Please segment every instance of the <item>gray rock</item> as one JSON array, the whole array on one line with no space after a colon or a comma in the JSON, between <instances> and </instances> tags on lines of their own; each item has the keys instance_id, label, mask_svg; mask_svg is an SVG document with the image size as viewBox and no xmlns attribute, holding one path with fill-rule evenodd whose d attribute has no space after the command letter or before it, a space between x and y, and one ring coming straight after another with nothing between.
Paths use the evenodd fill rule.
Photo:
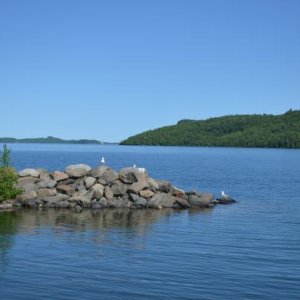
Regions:
<instances>
[{"instance_id":1,"label":"gray rock","mask_svg":"<svg viewBox=\"0 0 300 300\"><path fill-rule=\"evenodd\" d=\"M37 187L40 188L52 188L56 186L57 182L55 180L51 179L45 179L37 183Z\"/></svg>"},{"instance_id":2,"label":"gray rock","mask_svg":"<svg viewBox=\"0 0 300 300\"><path fill-rule=\"evenodd\" d=\"M173 207L176 200L175 197L172 196L172 194L162 193L156 193L148 202L148 206L152 208L171 207Z\"/></svg>"},{"instance_id":3,"label":"gray rock","mask_svg":"<svg viewBox=\"0 0 300 300\"><path fill-rule=\"evenodd\" d=\"M135 182L128 187L128 191L133 193L137 194L144 189L145 189L149 187L147 179L143 178L140 179L136 182Z\"/></svg>"},{"instance_id":4,"label":"gray rock","mask_svg":"<svg viewBox=\"0 0 300 300\"><path fill-rule=\"evenodd\" d=\"M30 191L32 192L24 193L22 194L17 196L16 199L21 202L26 202L27 200L37 198L37 194L36 191Z\"/></svg>"},{"instance_id":5,"label":"gray rock","mask_svg":"<svg viewBox=\"0 0 300 300\"><path fill-rule=\"evenodd\" d=\"M38 182L39 180L38 178L34 177L22 177L18 178L17 184L18 188L22 188L22 186L29 184L34 184Z\"/></svg>"},{"instance_id":6,"label":"gray rock","mask_svg":"<svg viewBox=\"0 0 300 300\"><path fill-rule=\"evenodd\" d=\"M30 176L33 177L39 177L40 175L40 173L35 169L29 168L25 168L27 169L24 169L18 173L20 177Z\"/></svg>"},{"instance_id":7,"label":"gray rock","mask_svg":"<svg viewBox=\"0 0 300 300\"><path fill-rule=\"evenodd\" d=\"M85 164L77 164L75 165L70 165L65 168L65 173L66 173L72 178L77 178L85 176L91 169L91 167Z\"/></svg>"},{"instance_id":8,"label":"gray rock","mask_svg":"<svg viewBox=\"0 0 300 300\"><path fill-rule=\"evenodd\" d=\"M105 170L102 175L98 178L98 182L101 182L99 181L106 183L106 184L110 184L111 183L117 179L118 179L118 173L113 170L109 168Z\"/></svg>"},{"instance_id":9,"label":"gray rock","mask_svg":"<svg viewBox=\"0 0 300 300\"><path fill-rule=\"evenodd\" d=\"M57 185L73 185L71 184L75 183L75 179L68 178L68 179L63 180L58 182Z\"/></svg>"},{"instance_id":10,"label":"gray rock","mask_svg":"<svg viewBox=\"0 0 300 300\"><path fill-rule=\"evenodd\" d=\"M23 187L19 187L24 193L28 193L33 191L37 191L38 187L36 184L27 184L25 185L21 186Z\"/></svg>"},{"instance_id":11,"label":"gray rock","mask_svg":"<svg viewBox=\"0 0 300 300\"><path fill-rule=\"evenodd\" d=\"M87 190L84 183L84 180L80 178L81 179L77 179L74 183L75 189L77 191L83 192L86 192Z\"/></svg>"},{"instance_id":12,"label":"gray rock","mask_svg":"<svg viewBox=\"0 0 300 300\"><path fill-rule=\"evenodd\" d=\"M96 182L96 178L88 176L88 177L85 178L84 181L86 189L88 189L92 187L95 183Z\"/></svg>"},{"instance_id":13,"label":"gray rock","mask_svg":"<svg viewBox=\"0 0 300 300\"><path fill-rule=\"evenodd\" d=\"M210 207L212 204L213 199L213 195L210 193L204 193L200 194L198 193L197 195L191 194L189 194L188 199L188 203L193 207Z\"/></svg>"},{"instance_id":14,"label":"gray rock","mask_svg":"<svg viewBox=\"0 0 300 300\"><path fill-rule=\"evenodd\" d=\"M114 196L125 195L127 191L127 185L126 185L121 182L117 180L118 181L113 182L111 186L111 190Z\"/></svg>"},{"instance_id":15,"label":"gray rock","mask_svg":"<svg viewBox=\"0 0 300 300\"><path fill-rule=\"evenodd\" d=\"M112 191L111 190L108 186L105 186L104 191L104 195L107 200L113 200L114 196Z\"/></svg>"},{"instance_id":16,"label":"gray rock","mask_svg":"<svg viewBox=\"0 0 300 300\"><path fill-rule=\"evenodd\" d=\"M63 201L69 198L67 195L61 194L60 193L54 196L45 197L41 198L40 199L47 204L48 204L48 207L53 207L55 203L62 201Z\"/></svg>"},{"instance_id":17,"label":"gray rock","mask_svg":"<svg viewBox=\"0 0 300 300\"><path fill-rule=\"evenodd\" d=\"M13 208L13 204L11 203L3 203L1 204L0 202L0 210L8 210Z\"/></svg>"},{"instance_id":18,"label":"gray rock","mask_svg":"<svg viewBox=\"0 0 300 300\"><path fill-rule=\"evenodd\" d=\"M147 200L143 197L136 195L138 194L130 193L129 196L129 198L135 205L140 206L147 206Z\"/></svg>"},{"instance_id":19,"label":"gray rock","mask_svg":"<svg viewBox=\"0 0 300 300\"><path fill-rule=\"evenodd\" d=\"M191 206L188 202L187 199L177 197L173 197L175 198L175 204L177 204L179 208L189 208Z\"/></svg>"},{"instance_id":20,"label":"gray rock","mask_svg":"<svg viewBox=\"0 0 300 300\"><path fill-rule=\"evenodd\" d=\"M48 170L44 171L41 171L44 169L37 169L40 174L39 178L41 179L39 180L50 180L50 178L51 180L50 175L47 171Z\"/></svg>"},{"instance_id":21,"label":"gray rock","mask_svg":"<svg viewBox=\"0 0 300 300\"><path fill-rule=\"evenodd\" d=\"M99 178L102 176L105 171L109 169L108 167L104 166L100 166L99 168L93 169L90 171L89 170L88 176L90 176L98 179Z\"/></svg>"},{"instance_id":22,"label":"gray rock","mask_svg":"<svg viewBox=\"0 0 300 300\"><path fill-rule=\"evenodd\" d=\"M64 180L68 179L69 177L66 173L58 171L53 171L55 172L51 173L52 178L58 182Z\"/></svg>"},{"instance_id":23,"label":"gray rock","mask_svg":"<svg viewBox=\"0 0 300 300\"><path fill-rule=\"evenodd\" d=\"M107 203L107 199L106 199L103 197L102 197L99 202L99 205L100 203L103 208L107 206L108 202Z\"/></svg>"},{"instance_id":24,"label":"gray rock","mask_svg":"<svg viewBox=\"0 0 300 300\"><path fill-rule=\"evenodd\" d=\"M89 207L90 207L92 198L92 193L90 192L85 193L81 192L77 192L67 201L71 202L75 202L79 205L86 208Z\"/></svg>"},{"instance_id":25,"label":"gray rock","mask_svg":"<svg viewBox=\"0 0 300 300\"><path fill-rule=\"evenodd\" d=\"M75 211L78 212L78 213L82 211L82 207L78 205L77 204L74 208Z\"/></svg>"},{"instance_id":26,"label":"gray rock","mask_svg":"<svg viewBox=\"0 0 300 300\"><path fill-rule=\"evenodd\" d=\"M52 189L42 188L43 189L38 189L37 191L37 195L39 198L43 198L47 197L54 196L57 194L57 190L56 189Z\"/></svg>"},{"instance_id":27,"label":"gray rock","mask_svg":"<svg viewBox=\"0 0 300 300\"><path fill-rule=\"evenodd\" d=\"M139 192L139 194L140 196L148 199L153 197L155 194L152 190L150 190L146 189L148 190L143 190Z\"/></svg>"},{"instance_id":28,"label":"gray rock","mask_svg":"<svg viewBox=\"0 0 300 300\"><path fill-rule=\"evenodd\" d=\"M104 186L98 183L94 185L93 185L90 190L93 191L93 198L98 199L99 199L103 196L104 192Z\"/></svg>"},{"instance_id":29,"label":"gray rock","mask_svg":"<svg viewBox=\"0 0 300 300\"><path fill-rule=\"evenodd\" d=\"M57 208L68 208L70 207L70 203L68 201L64 200L63 201L57 202L54 204L54 207Z\"/></svg>"},{"instance_id":30,"label":"gray rock","mask_svg":"<svg viewBox=\"0 0 300 300\"><path fill-rule=\"evenodd\" d=\"M154 190L154 192L159 190L159 184L152 178L148 178L149 189L150 188L153 192Z\"/></svg>"},{"instance_id":31,"label":"gray rock","mask_svg":"<svg viewBox=\"0 0 300 300\"><path fill-rule=\"evenodd\" d=\"M94 203L92 203L91 206L92 209L102 209L102 205L98 202Z\"/></svg>"},{"instance_id":32,"label":"gray rock","mask_svg":"<svg viewBox=\"0 0 300 300\"><path fill-rule=\"evenodd\" d=\"M130 167L128 168L124 168L120 171L119 175L119 179L123 182L128 184L132 184L140 180L147 179L148 179L148 175L145 169L139 168Z\"/></svg>"},{"instance_id":33,"label":"gray rock","mask_svg":"<svg viewBox=\"0 0 300 300\"><path fill-rule=\"evenodd\" d=\"M56 188L59 193L64 194L71 196L75 191L74 187L70 185L58 185L60 186L56 186L58 187Z\"/></svg>"},{"instance_id":34,"label":"gray rock","mask_svg":"<svg viewBox=\"0 0 300 300\"><path fill-rule=\"evenodd\" d=\"M169 183L171 182L166 181L160 181L159 184L159 191L164 193L168 193L171 191L172 187L173 186Z\"/></svg>"}]
</instances>

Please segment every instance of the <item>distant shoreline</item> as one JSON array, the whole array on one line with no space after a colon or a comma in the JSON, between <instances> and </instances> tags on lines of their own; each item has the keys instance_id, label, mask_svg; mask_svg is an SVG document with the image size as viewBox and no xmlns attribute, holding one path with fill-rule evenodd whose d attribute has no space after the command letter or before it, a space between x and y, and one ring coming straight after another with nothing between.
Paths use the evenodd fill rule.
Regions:
<instances>
[{"instance_id":1,"label":"distant shoreline","mask_svg":"<svg viewBox=\"0 0 300 300\"><path fill-rule=\"evenodd\" d=\"M84 144L103 145L113 145L118 144L120 143L110 142L106 142L95 140L84 139L74 140L66 140L50 136L46 138L24 138L20 139L9 137L4 137L0 138L0 143L15 144Z\"/></svg>"}]
</instances>

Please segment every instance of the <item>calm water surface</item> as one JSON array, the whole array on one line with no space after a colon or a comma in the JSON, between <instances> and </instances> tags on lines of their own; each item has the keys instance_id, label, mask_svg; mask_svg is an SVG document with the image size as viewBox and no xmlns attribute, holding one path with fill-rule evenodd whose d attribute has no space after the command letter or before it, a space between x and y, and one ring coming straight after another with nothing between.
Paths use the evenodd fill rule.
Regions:
<instances>
[{"instance_id":1,"label":"calm water surface","mask_svg":"<svg viewBox=\"0 0 300 300\"><path fill-rule=\"evenodd\" d=\"M122 210L84 211L78 214L64 210L0 212L0 299L300 299L300 150L201 148L104 146L92 145L39 145L11 144L14 164L18 170L27 167L43 167L52 170L61 170L69 163L84 163L97 166L102 156L106 157L107 163L117 169L134 164L147 168L152 177L168 179L174 184L185 189L194 189L214 192L217 196L222 189L239 200L239 204L217 207L211 210L140 210L132 211Z\"/></svg>"}]
</instances>

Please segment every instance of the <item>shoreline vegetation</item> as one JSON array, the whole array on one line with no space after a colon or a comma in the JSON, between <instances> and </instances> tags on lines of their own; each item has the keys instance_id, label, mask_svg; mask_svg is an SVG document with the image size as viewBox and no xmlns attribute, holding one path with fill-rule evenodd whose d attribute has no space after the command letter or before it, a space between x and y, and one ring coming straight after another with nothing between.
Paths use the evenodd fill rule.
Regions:
<instances>
[{"instance_id":1,"label":"shoreline vegetation","mask_svg":"<svg viewBox=\"0 0 300 300\"><path fill-rule=\"evenodd\" d=\"M150 177L144 168L130 167L124 168L117 172L104 164L94 169L85 164L68 165L63 172L59 171L49 172L44 169L35 169L27 168L17 173L16 187L21 193L14 199L10 199L0 203L0 209L37 208L37 209L48 208L70 208L79 213L83 209L125 208L128 209L151 209L174 208L178 209L197 208L211 208L219 204L227 204L237 202L228 196L224 195L219 199L215 199L213 194L194 191L187 192L174 186L169 182L164 180L156 180Z\"/></svg>"},{"instance_id":2,"label":"shoreline vegetation","mask_svg":"<svg viewBox=\"0 0 300 300\"><path fill-rule=\"evenodd\" d=\"M42 137L38 138L25 138L19 139L11 137L4 137L0 138L0 143L36 143L55 144L97 144L102 145L119 144L117 143L113 143L87 139L71 140L66 140L55 137L49 136L45 138Z\"/></svg>"},{"instance_id":3,"label":"shoreline vegetation","mask_svg":"<svg viewBox=\"0 0 300 300\"><path fill-rule=\"evenodd\" d=\"M260 148L300 148L300 110L290 110L281 115L260 114L248 115L232 115L202 120L190 120L188 119L179 121L176 125L167 126L152 130L146 131L123 140L120 145L138 145L161 146L197 146L220 147L237 147Z\"/></svg>"}]
</instances>

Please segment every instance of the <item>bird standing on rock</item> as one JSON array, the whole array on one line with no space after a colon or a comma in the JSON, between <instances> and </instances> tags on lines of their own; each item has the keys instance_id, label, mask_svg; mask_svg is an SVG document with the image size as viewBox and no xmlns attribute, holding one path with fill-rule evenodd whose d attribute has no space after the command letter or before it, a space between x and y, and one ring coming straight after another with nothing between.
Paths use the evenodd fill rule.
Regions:
<instances>
[{"instance_id":1,"label":"bird standing on rock","mask_svg":"<svg viewBox=\"0 0 300 300\"><path fill-rule=\"evenodd\" d=\"M105 158L103 156L101 159L101 164L105 164Z\"/></svg>"}]
</instances>

